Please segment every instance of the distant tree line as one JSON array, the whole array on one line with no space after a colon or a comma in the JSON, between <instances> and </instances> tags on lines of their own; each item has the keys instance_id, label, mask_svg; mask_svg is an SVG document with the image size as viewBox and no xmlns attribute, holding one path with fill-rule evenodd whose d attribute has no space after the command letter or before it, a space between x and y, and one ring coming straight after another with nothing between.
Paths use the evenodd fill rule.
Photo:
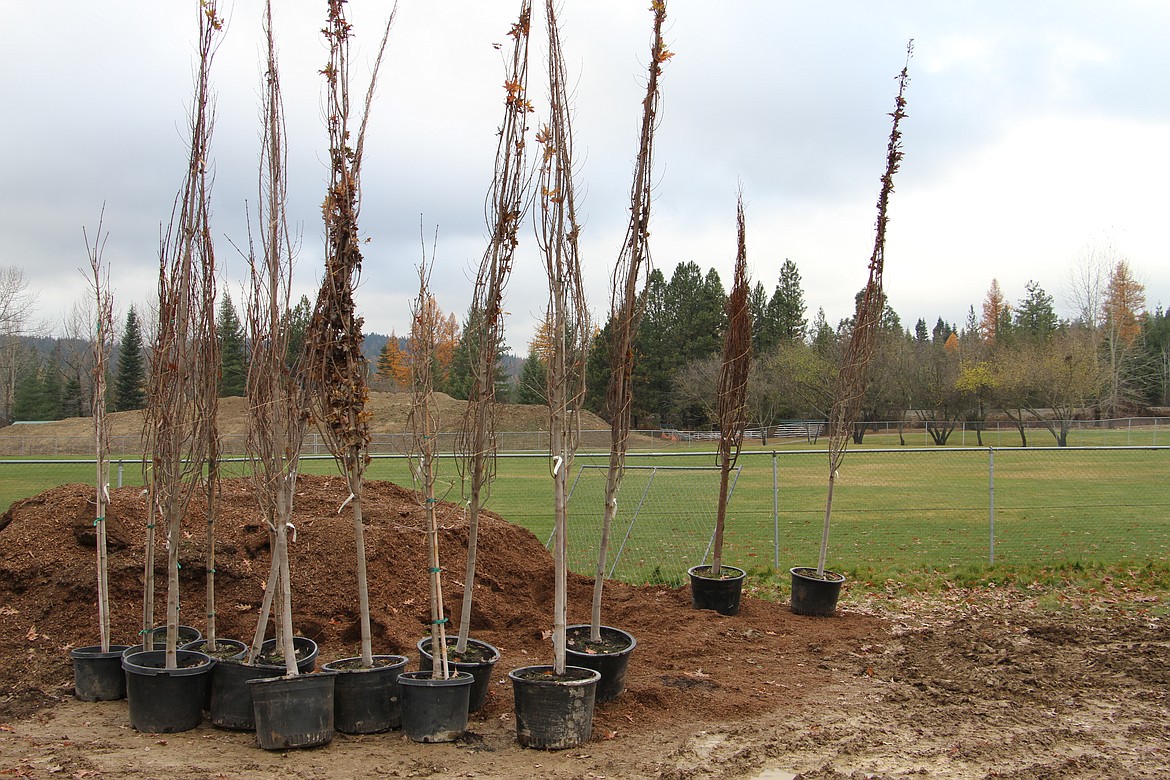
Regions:
<instances>
[{"instance_id":1,"label":"distant tree line","mask_svg":"<svg viewBox=\"0 0 1170 780\"><path fill-rule=\"evenodd\" d=\"M1016 424L1024 441L1032 424L1046 425L1059 445L1067 442L1068 420L1087 417L1111 418L1146 413L1152 407L1170 407L1170 318L1160 305L1148 311L1143 288L1125 260L1086 262L1069 284L1068 318L1058 317L1053 297L1033 280L1013 303L994 279L978 307L972 305L963 324L919 318L909 327L886 305L870 384L855 438L862 439L868 422L903 420L925 425L933 441L942 445L960 424L977 433L993 414ZM645 314L637 337L633 427L700 429L712 427L726 294L718 274L693 262L680 262L669 277L654 269L645 288ZM830 325L821 308L809 319L798 265L785 259L774 282L756 281L751 296L754 359L749 386L752 425L765 427L786 419L813 419L825 416L839 354L853 327L849 318ZM0 301L0 354L4 385L0 401L1 420L48 420L89 414L91 387L88 343L83 326L72 327L71 337L52 339L21 332L27 312ZM141 313L129 308L112 359L110 409L116 412L144 407L147 362ZM439 310L436 317L443 325L433 361L436 389L466 399L472 362L471 323ZM539 327L521 363L501 344L496 384L501 401L543 404L547 332ZM222 362L221 395L243 396L248 353L241 320L228 294L219 301L217 328ZM406 339L368 334L372 389L393 391L407 388ZM610 323L604 322L594 331L588 367L586 407L604 417ZM290 359L298 353L312 308L304 297L289 313ZM13 280L0 277L0 292L13 287Z\"/></svg>"}]
</instances>

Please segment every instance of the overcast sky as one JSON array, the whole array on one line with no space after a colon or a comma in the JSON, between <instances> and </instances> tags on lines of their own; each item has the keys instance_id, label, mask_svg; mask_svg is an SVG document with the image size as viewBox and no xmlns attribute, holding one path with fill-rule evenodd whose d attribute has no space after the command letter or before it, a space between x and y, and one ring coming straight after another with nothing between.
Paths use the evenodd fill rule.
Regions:
<instances>
[{"instance_id":1,"label":"overcast sky","mask_svg":"<svg viewBox=\"0 0 1170 780\"><path fill-rule=\"evenodd\" d=\"M729 284L735 247L734 200L738 181L744 186L750 271L771 293L784 258L793 259L801 272L810 321L821 306L832 323L851 314L853 297L864 284L893 101L908 39L915 39L904 134L905 160L892 198L884 277L890 302L908 328L919 318L962 323L971 304L978 310L993 277L1014 303L1033 279L1056 298L1059 314L1070 316L1069 279L1088 254L1126 259L1146 289L1148 306L1170 302L1170 53L1170 4L1147 0L830 2L670 0L662 115L657 138L651 245L654 263L668 277L680 260L715 268ZM50 330L86 295L84 225L92 236L105 203L106 251L119 318L131 303L148 307L156 289L159 233L183 177L195 34L195 0L42 0L0 3L0 182L0 266L22 267ZM360 228L369 240L358 303L369 331L406 333L421 252L420 217L430 246L438 228L433 289L443 309L463 319L486 238L483 214L504 93L502 53L518 0L401 0L367 140ZM595 313L607 311L609 274L623 235L650 34L649 0L564 0L560 16L567 65L576 78L575 123L587 295ZM246 268L229 241L246 243L245 202L256 202L261 1L230 0L221 8L229 20L212 69L217 112L212 155L216 179L212 207L222 285L239 301ZM274 12L289 131L291 216L302 235L294 291L314 297L321 267L321 203L327 171L321 107L324 2L281 1ZM508 341L521 356L546 303L544 275L527 226L508 291ZM360 93L390 3L351 0L356 87ZM543 118L543 9L535 11L531 91Z\"/></svg>"}]
</instances>

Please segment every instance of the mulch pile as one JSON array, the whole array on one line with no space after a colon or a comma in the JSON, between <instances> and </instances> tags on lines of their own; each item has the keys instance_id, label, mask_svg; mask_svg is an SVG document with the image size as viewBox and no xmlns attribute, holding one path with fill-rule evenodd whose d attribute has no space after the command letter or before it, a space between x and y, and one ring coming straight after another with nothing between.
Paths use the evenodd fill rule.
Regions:
<instances>
[{"instance_id":1,"label":"mulch pile","mask_svg":"<svg viewBox=\"0 0 1170 780\"><path fill-rule=\"evenodd\" d=\"M880 619L856 613L827 620L794 616L785 606L745 595L738 617L691 609L688 589L607 583L603 620L637 636L625 695L598 708L594 727L604 733L628 726L715 722L795 706L837 675L867 673L855 649L888 631ZM13 505L0 519L0 718L23 716L73 692L68 648L98 643L92 486L64 485ZM551 662L553 567L551 556L532 533L489 513L481 519L472 635L498 647L503 655L487 703L475 718L499 717L513 709L505 672L523 665ZM299 477L291 562L295 629L318 642L322 661L355 655L359 638L351 508L337 512L349 494L341 477ZM365 486L364 508L374 652L406 654L417 669L416 641L428 631L429 610L423 509L418 494L391 483L372 481ZM268 536L249 480L225 481L215 524L218 636L249 639L254 631L269 561ZM141 624L145 499L138 487L113 490L107 520L110 543L109 572L115 643L135 644ZM183 622L203 629L205 579L203 507L195 503L181 544ZM447 614L458 624L468 528L462 506L441 502L441 546ZM593 580L570 574L569 623L588 623ZM156 562L158 623L165 604L165 552L160 548Z\"/></svg>"}]
</instances>

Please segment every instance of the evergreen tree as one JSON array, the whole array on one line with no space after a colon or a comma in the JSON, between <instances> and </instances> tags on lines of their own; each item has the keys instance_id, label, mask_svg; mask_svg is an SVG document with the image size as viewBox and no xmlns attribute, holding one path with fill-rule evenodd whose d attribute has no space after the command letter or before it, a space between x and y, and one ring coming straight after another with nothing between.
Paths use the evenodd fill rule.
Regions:
<instances>
[{"instance_id":1,"label":"evergreen tree","mask_svg":"<svg viewBox=\"0 0 1170 780\"><path fill-rule=\"evenodd\" d=\"M925 344L929 338L929 332L924 318L919 318L916 323L914 335L915 341L919 344ZM941 317L939 321L941 323Z\"/></svg>"},{"instance_id":2,"label":"evergreen tree","mask_svg":"<svg viewBox=\"0 0 1170 780\"><path fill-rule=\"evenodd\" d=\"M532 348L524 362L517 386L515 397L516 403L525 404L546 404L547 388L547 367L539 352Z\"/></svg>"},{"instance_id":3,"label":"evergreen tree","mask_svg":"<svg viewBox=\"0 0 1170 780\"><path fill-rule=\"evenodd\" d=\"M654 268L649 275L644 293L646 297L643 318L637 334L634 376L633 426L640 428L656 427L663 424L662 411L669 401L672 357L669 314L670 308L667 302L667 283L660 269ZM605 391L603 386L601 391L603 399Z\"/></svg>"},{"instance_id":4,"label":"evergreen tree","mask_svg":"<svg viewBox=\"0 0 1170 780\"><path fill-rule=\"evenodd\" d=\"M224 397L232 396L241 397L245 394L247 368L243 327L229 294L225 292L221 300L217 320L217 334L220 344L221 366L221 376L219 386L219 396Z\"/></svg>"},{"instance_id":5,"label":"evergreen tree","mask_svg":"<svg viewBox=\"0 0 1170 780\"><path fill-rule=\"evenodd\" d=\"M980 338L980 330L979 321L976 316L974 305L970 305L963 331L959 334L960 338L971 338L976 339Z\"/></svg>"},{"instance_id":6,"label":"evergreen tree","mask_svg":"<svg viewBox=\"0 0 1170 780\"><path fill-rule=\"evenodd\" d=\"M306 332L312 316L312 305L306 295L302 295L298 303L287 314L288 339L287 356L287 361L290 366L294 366L299 361L303 346Z\"/></svg>"},{"instance_id":7,"label":"evergreen tree","mask_svg":"<svg viewBox=\"0 0 1170 780\"><path fill-rule=\"evenodd\" d=\"M608 419L607 397L610 372L610 341L612 337L612 320L608 320L605 325L594 337L590 346L586 367L586 394L584 402L584 408ZM528 368L526 360L524 368ZM521 388L517 386L518 393Z\"/></svg>"},{"instance_id":8,"label":"evergreen tree","mask_svg":"<svg viewBox=\"0 0 1170 780\"><path fill-rule=\"evenodd\" d=\"M950 336L956 332L954 327L947 324L940 316L931 332L931 342L937 345L941 346L945 345ZM973 307L970 314L973 318Z\"/></svg>"},{"instance_id":9,"label":"evergreen tree","mask_svg":"<svg viewBox=\"0 0 1170 780\"><path fill-rule=\"evenodd\" d=\"M1158 305L1153 313L1144 318L1141 342L1145 351L1145 362L1149 367L1144 389L1147 403L1157 406L1170 406L1170 316Z\"/></svg>"},{"instance_id":10,"label":"evergreen tree","mask_svg":"<svg viewBox=\"0 0 1170 780\"><path fill-rule=\"evenodd\" d=\"M819 307L811 328L813 346L818 356L824 358L830 356L836 342L836 335L834 330L828 323L823 307Z\"/></svg>"},{"instance_id":11,"label":"evergreen tree","mask_svg":"<svg viewBox=\"0 0 1170 780\"><path fill-rule=\"evenodd\" d=\"M144 408L145 403L145 386L146 382L145 359L142 347L142 336L138 318L135 310L132 305L127 314L123 334L120 341L114 390L113 407L114 411L126 411Z\"/></svg>"},{"instance_id":12,"label":"evergreen tree","mask_svg":"<svg viewBox=\"0 0 1170 780\"><path fill-rule=\"evenodd\" d=\"M438 389L460 400L467 400L472 384L471 370L475 362L475 351L477 339L479 312L469 311L460 335L457 326L452 333L449 324L458 322L448 318L448 335L443 337L453 340L449 361L442 369L445 379ZM502 336L497 347L497 358L494 370L495 392L499 401L508 397L509 389L509 380L503 361L510 352L510 348L504 343Z\"/></svg>"},{"instance_id":13,"label":"evergreen tree","mask_svg":"<svg viewBox=\"0 0 1170 780\"><path fill-rule=\"evenodd\" d=\"M1057 330L1059 322L1055 312L1053 298L1049 295L1034 281L1029 281L1026 287L1026 297L1020 301L1015 313L1015 326L1022 336L1037 339L1045 339Z\"/></svg>"},{"instance_id":14,"label":"evergreen tree","mask_svg":"<svg viewBox=\"0 0 1170 780\"><path fill-rule=\"evenodd\" d=\"M757 281L751 292L749 299L749 305L753 327L753 354L762 355L771 350L775 343L773 337L774 330L768 327L767 315L768 299L767 294L762 282Z\"/></svg>"},{"instance_id":15,"label":"evergreen tree","mask_svg":"<svg viewBox=\"0 0 1170 780\"><path fill-rule=\"evenodd\" d=\"M808 322L805 316L806 308L799 270L793 261L786 259L782 265L777 286L767 306L766 320L773 329L776 341L802 341L806 338Z\"/></svg>"}]
</instances>

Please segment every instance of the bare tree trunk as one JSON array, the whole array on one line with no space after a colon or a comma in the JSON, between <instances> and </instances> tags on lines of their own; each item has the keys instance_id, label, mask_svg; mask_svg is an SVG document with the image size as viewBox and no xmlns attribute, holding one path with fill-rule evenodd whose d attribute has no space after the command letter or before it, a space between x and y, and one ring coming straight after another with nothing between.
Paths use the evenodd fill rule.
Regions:
<instances>
[{"instance_id":1,"label":"bare tree trunk","mask_svg":"<svg viewBox=\"0 0 1170 780\"><path fill-rule=\"evenodd\" d=\"M832 470L829 475L825 510L820 549L817 567L817 574L818 578L823 577L827 560L827 556L830 530L830 525L834 488L836 476L836 471Z\"/></svg>"},{"instance_id":2,"label":"bare tree trunk","mask_svg":"<svg viewBox=\"0 0 1170 780\"><path fill-rule=\"evenodd\" d=\"M553 674L564 675L566 668L567 567L566 554L568 507L566 485L578 442L580 405L584 396L584 371L591 332L582 282L578 240L580 228L575 215L575 187L573 179L571 113L554 0L545 0L548 40L550 120L535 137L543 147L538 186L541 210L537 237L549 284L548 314L552 339L547 379L549 408L556 544L554 586Z\"/></svg>"},{"instance_id":3,"label":"bare tree trunk","mask_svg":"<svg viewBox=\"0 0 1170 780\"><path fill-rule=\"evenodd\" d=\"M352 505L354 533L356 550L356 573L358 582L361 647L362 666L368 668L373 666L373 657L367 577L366 549L364 534L362 504L362 481L360 471L355 468L351 468L347 477L353 499ZM360 454L355 452L353 456L355 463Z\"/></svg>"},{"instance_id":4,"label":"bare tree trunk","mask_svg":"<svg viewBox=\"0 0 1170 780\"><path fill-rule=\"evenodd\" d=\"M97 569L97 592L100 646L102 652L110 652L110 616L106 517L109 501L109 433L106 417L106 371L110 347L109 339L112 331L112 303L109 291L108 270L103 278L102 257L105 239L102 234L102 221L100 217L94 244L90 245L86 236L86 242L92 273L92 286L95 298L95 337L93 343L92 392L91 407L95 437L95 525Z\"/></svg>"}]
</instances>

